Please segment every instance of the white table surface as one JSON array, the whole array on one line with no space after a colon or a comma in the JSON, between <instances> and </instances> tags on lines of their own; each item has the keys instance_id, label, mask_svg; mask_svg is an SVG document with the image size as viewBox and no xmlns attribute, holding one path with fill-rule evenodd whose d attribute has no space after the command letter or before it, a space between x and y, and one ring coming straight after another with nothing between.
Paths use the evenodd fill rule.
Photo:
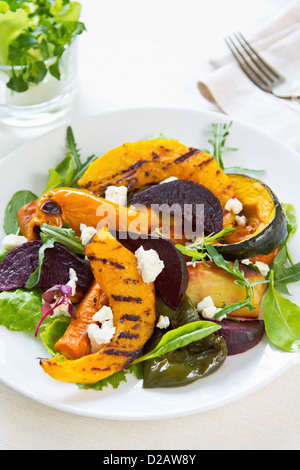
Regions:
<instances>
[{"instance_id":1,"label":"white table surface","mask_svg":"<svg viewBox=\"0 0 300 470\"><path fill-rule=\"evenodd\" d=\"M286 4L285 0L212 0L205 2L198 0L125 0L82 0L83 9L82 18L88 31L79 38L80 67L79 71L80 91L77 103L69 114L51 125L35 128L12 128L0 125L0 159L24 143L55 127L82 116L123 108L154 106L167 106L215 110L201 96L197 87L197 82L203 72L207 70L207 60L212 56L226 50L222 39L225 35L237 30L248 31L269 15L274 13ZM200 450L227 449L234 450L299 449L300 445L300 365L294 365L289 371L261 389L235 402L220 408L186 417L149 421L127 422L102 420L74 415L56 410L37 403L0 383L0 450L7 450L84 450Z\"/></svg>"}]
</instances>

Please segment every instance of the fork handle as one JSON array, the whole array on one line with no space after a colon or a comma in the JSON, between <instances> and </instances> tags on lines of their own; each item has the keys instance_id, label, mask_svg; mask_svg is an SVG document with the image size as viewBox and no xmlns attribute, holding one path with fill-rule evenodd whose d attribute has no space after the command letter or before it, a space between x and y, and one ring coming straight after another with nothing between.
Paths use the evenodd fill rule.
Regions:
<instances>
[{"instance_id":1,"label":"fork handle","mask_svg":"<svg viewBox=\"0 0 300 470\"><path fill-rule=\"evenodd\" d=\"M272 93L276 96L280 98L295 98L295 99L300 97L300 81L296 81L294 82L284 82L280 84L272 89Z\"/></svg>"}]
</instances>

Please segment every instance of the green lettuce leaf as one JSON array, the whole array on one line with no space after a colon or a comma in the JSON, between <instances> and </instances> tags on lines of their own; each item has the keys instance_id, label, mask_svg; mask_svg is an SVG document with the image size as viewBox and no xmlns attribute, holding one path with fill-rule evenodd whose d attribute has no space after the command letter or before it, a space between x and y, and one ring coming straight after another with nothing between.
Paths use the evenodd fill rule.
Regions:
<instances>
[{"instance_id":1,"label":"green lettuce leaf","mask_svg":"<svg viewBox=\"0 0 300 470\"><path fill-rule=\"evenodd\" d=\"M66 330L70 322L71 318L65 315L61 315L49 321L49 323L41 333L41 338L46 348L52 357L59 354L54 348L57 341L62 337Z\"/></svg>"},{"instance_id":2,"label":"green lettuce leaf","mask_svg":"<svg viewBox=\"0 0 300 470\"><path fill-rule=\"evenodd\" d=\"M5 292L0 293L0 324L12 331L19 331L34 332L36 329L41 317L41 311L42 303L41 292L37 290L28 291L23 289L18 289L13 291Z\"/></svg>"},{"instance_id":3,"label":"green lettuce leaf","mask_svg":"<svg viewBox=\"0 0 300 470\"><path fill-rule=\"evenodd\" d=\"M27 13L23 9L19 8L14 12L9 10L6 12L0 14L0 63L5 65L9 64L8 60L9 48L10 44L24 31L25 31L29 24L29 19Z\"/></svg>"}]
</instances>

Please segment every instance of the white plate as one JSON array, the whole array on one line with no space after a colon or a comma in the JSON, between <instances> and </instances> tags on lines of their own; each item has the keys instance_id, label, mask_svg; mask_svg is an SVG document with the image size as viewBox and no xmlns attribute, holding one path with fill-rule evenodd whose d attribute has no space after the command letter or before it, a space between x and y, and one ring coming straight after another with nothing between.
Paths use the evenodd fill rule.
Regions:
<instances>
[{"instance_id":1,"label":"white plate","mask_svg":"<svg viewBox=\"0 0 300 470\"><path fill-rule=\"evenodd\" d=\"M143 389L141 381L131 377L117 389L107 388L100 392L92 390L79 390L76 385L55 381L43 372L39 365L38 357L47 357L47 353L38 340L28 334L11 332L1 326L0 331L0 345L2 353L0 359L0 379L14 389L36 401L57 409L76 414L113 420L132 420L153 419L182 416L219 407L242 397L265 385L290 368L295 361L295 355L283 352L271 346L265 338L254 348L244 354L229 357L217 372L186 387L170 389ZM229 122L229 117L205 111L149 108L118 111L82 119L71 124L83 158L95 153L100 155L112 148L124 143L148 138L159 133L175 138L187 145L202 148L208 148L208 129L213 122ZM299 191L300 157L297 153L262 132L238 122L233 123L227 145L237 147L239 151L225 154L226 166L236 165L252 168L268 169L264 179L271 187L282 202L293 202L299 211L300 206ZM66 127L61 127L23 146L0 162L1 214L2 219L6 204L16 190L29 189L38 194L45 188L49 167L54 167L64 155ZM293 240L291 249L296 261L300 259L300 242L298 234ZM292 289L294 302L300 303L299 285Z\"/></svg>"}]
</instances>

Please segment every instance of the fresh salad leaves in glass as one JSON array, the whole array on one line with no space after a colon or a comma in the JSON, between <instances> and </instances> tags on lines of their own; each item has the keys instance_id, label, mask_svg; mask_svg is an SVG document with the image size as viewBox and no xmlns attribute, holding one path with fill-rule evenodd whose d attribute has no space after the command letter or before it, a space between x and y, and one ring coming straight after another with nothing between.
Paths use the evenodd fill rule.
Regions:
<instances>
[{"instance_id":1,"label":"fresh salad leaves in glass","mask_svg":"<svg viewBox=\"0 0 300 470\"><path fill-rule=\"evenodd\" d=\"M81 5L77 1L63 0L33 0L29 1L15 0L0 1L0 65L8 66L12 72L7 87L15 92L25 92L33 85L39 84L45 77L47 72L60 81L60 60L66 48L70 45L74 38L85 30L84 24L80 21Z\"/></svg>"}]
</instances>

